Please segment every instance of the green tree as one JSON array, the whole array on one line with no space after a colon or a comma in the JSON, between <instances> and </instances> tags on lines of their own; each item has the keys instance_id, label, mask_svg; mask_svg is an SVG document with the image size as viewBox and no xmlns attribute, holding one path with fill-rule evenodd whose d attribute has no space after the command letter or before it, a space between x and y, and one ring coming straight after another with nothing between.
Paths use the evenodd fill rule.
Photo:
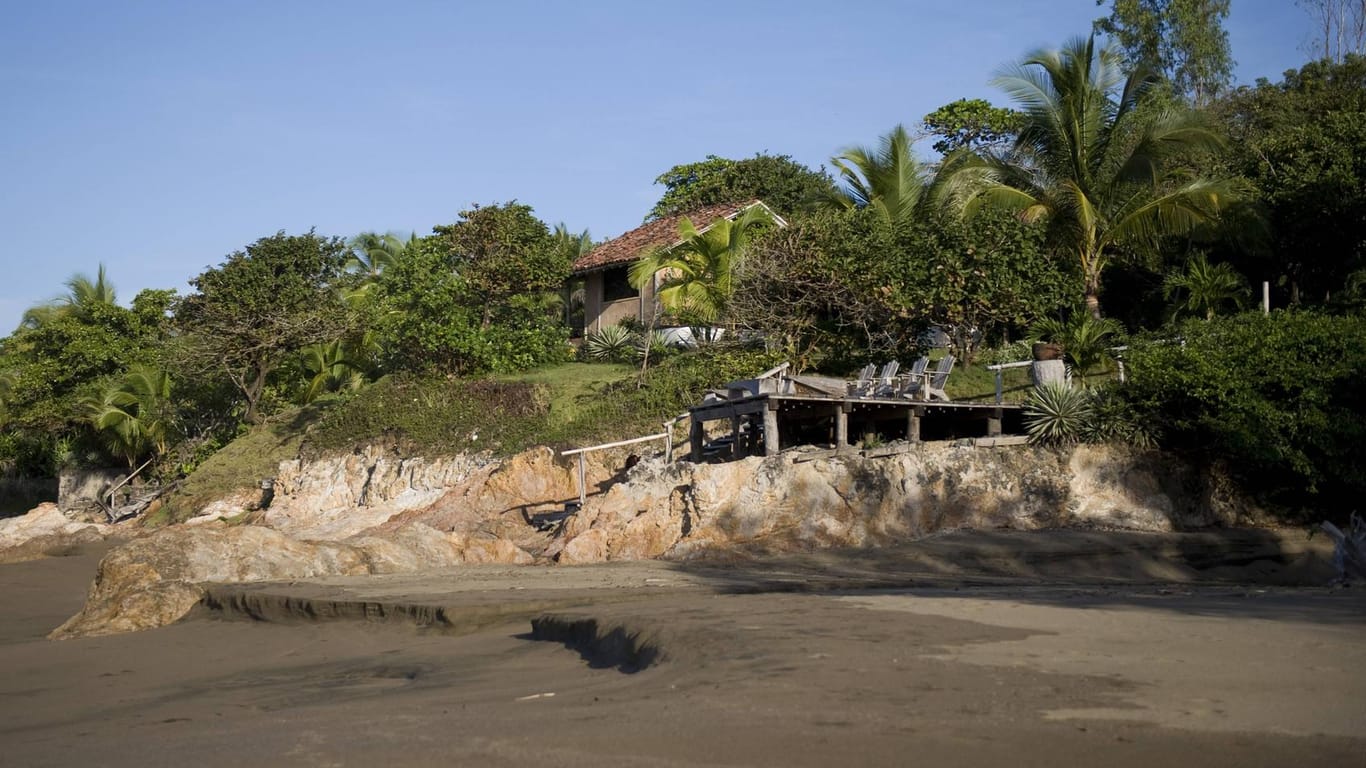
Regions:
<instances>
[{"instance_id":1,"label":"green tree","mask_svg":"<svg viewBox=\"0 0 1366 768\"><path fill-rule=\"evenodd\" d=\"M1020 114L1008 108L995 107L984 99L960 99L940 107L923 118L923 128L939 138L932 144L935 151L945 155L961 149L977 152L1004 149L1013 141L1022 123Z\"/></svg>"},{"instance_id":2,"label":"green tree","mask_svg":"<svg viewBox=\"0 0 1366 768\"><path fill-rule=\"evenodd\" d=\"M1175 314L1192 313L1212 320L1218 309L1229 306L1241 309L1248 291L1246 279L1227 263L1211 264L1203 253L1197 253L1188 260L1183 270L1170 272L1164 281L1164 298L1174 303Z\"/></svg>"},{"instance_id":3,"label":"green tree","mask_svg":"<svg viewBox=\"0 0 1366 768\"><path fill-rule=\"evenodd\" d=\"M566 252L559 250L546 224L534 216L532 207L514 202L473 207L460 213L461 218L455 224L435 227L434 231L445 238L454 267L474 294L482 297L481 327L488 328L502 308L506 308L513 297L520 294L536 294L559 291L568 277L571 263Z\"/></svg>"},{"instance_id":4,"label":"green tree","mask_svg":"<svg viewBox=\"0 0 1366 768\"><path fill-rule=\"evenodd\" d=\"M262 416L258 410L270 376L286 358L308 345L335 340L347 335L349 315L333 287L346 264L348 251L343 241L314 234L288 235L282 232L260 239L190 281L197 292L180 300L174 317L184 336L182 349L186 363L199 372L218 371L226 375L245 399L244 421L257 424Z\"/></svg>"},{"instance_id":5,"label":"green tree","mask_svg":"<svg viewBox=\"0 0 1366 768\"><path fill-rule=\"evenodd\" d=\"M1192 178L1186 158L1193 152L1216 150L1222 143L1197 114L1182 110L1144 109L1145 98L1159 81L1141 68L1123 76L1118 55L1109 49L1097 50L1094 37L1073 40L1060 51L1038 51L995 81L1019 103L1025 123L1010 156L958 156L944 172L943 196L971 215L984 208L998 205L1017 212L1024 220L1044 222L1053 252L1077 260L1084 278L1084 297L1089 312L1099 318L1101 277L1109 260L1123 250L1151 247L1158 239L1187 233L1198 224L1215 219L1240 188L1227 179Z\"/></svg>"},{"instance_id":6,"label":"green tree","mask_svg":"<svg viewBox=\"0 0 1366 768\"><path fill-rule=\"evenodd\" d=\"M796 214L812 201L828 195L834 184L823 169L814 171L784 155L760 154L736 161L710 154L703 161L675 166L656 178L655 183L665 187L665 192L646 217L646 221L692 212L707 206L761 199L782 216Z\"/></svg>"},{"instance_id":7,"label":"green tree","mask_svg":"<svg viewBox=\"0 0 1366 768\"><path fill-rule=\"evenodd\" d=\"M838 171L841 184L838 190L824 198L825 207L872 208L891 223L902 223L910 221L925 195L929 179L928 169L915 156L910 135L902 125L897 125L890 133L882 137L877 147L851 147L832 159L832 164Z\"/></svg>"},{"instance_id":8,"label":"green tree","mask_svg":"<svg viewBox=\"0 0 1366 768\"><path fill-rule=\"evenodd\" d=\"M1366 57L1349 55L1340 65L1321 60L1287 72L1281 82L1259 81L1255 86L1238 89L1216 107L1230 135L1229 167L1251 181L1270 226L1270 247L1231 255L1245 274L1285 285L1291 303L1328 301L1345 286L1350 276L1366 267Z\"/></svg>"},{"instance_id":9,"label":"green tree","mask_svg":"<svg viewBox=\"0 0 1366 768\"><path fill-rule=\"evenodd\" d=\"M649 254L631 265L629 277L632 285L640 289L656 279L656 298L662 308L688 322L703 325L713 324L725 318L734 283L735 270L756 230L773 220L760 205L746 209L735 221L720 218L701 230L685 216L678 225L681 243Z\"/></svg>"},{"instance_id":10,"label":"green tree","mask_svg":"<svg viewBox=\"0 0 1366 768\"><path fill-rule=\"evenodd\" d=\"M1172 85L1177 93L1189 96L1196 105L1207 106L1231 81L1233 67L1227 33L1222 24L1229 14L1230 0L1111 0L1111 14L1095 21L1094 29L1113 38L1123 48L1129 67L1145 66L1160 72ZM1104 6L1107 0L1097 0L1097 6Z\"/></svg>"}]
</instances>

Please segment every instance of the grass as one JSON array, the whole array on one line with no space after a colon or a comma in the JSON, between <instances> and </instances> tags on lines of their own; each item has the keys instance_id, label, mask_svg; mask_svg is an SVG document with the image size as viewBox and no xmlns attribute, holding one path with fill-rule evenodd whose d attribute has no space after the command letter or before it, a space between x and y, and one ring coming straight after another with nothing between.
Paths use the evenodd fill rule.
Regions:
<instances>
[{"instance_id":1,"label":"grass","mask_svg":"<svg viewBox=\"0 0 1366 768\"><path fill-rule=\"evenodd\" d=\"M324 403L288 411L268 423L253 428L210 456L167 497L164 505L145 518L145 523L152 526L183 520L195 515L208 503L240 491L258 489L260 479L275 477L280 461L297 458L307 427L317 419L328 405Z\"/></svg>"},{"instance_id":2,"label":"grass","mask_svg":"<svg viewBox=\"0 0 1366 768\"><path fill-rule=\"evenodd\" d=\"M544 386L548 392L549 420L551 424L565 425L582 417L585 402L603 393L607 387L631 380L638 373L638 368L632 365L601 363L570 362L516 374L507 374L493 377L493 381L518 382Z\"/></svg>"}]
</instances>

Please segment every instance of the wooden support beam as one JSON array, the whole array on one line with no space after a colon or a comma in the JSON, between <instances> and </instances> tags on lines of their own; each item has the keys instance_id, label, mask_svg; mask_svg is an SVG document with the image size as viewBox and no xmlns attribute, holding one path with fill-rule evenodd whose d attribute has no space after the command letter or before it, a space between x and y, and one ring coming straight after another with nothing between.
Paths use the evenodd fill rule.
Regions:
<instances>
[{"instance_id":1,"label":"wooden support beam","mask_svg":"<svg viewBox=\"0 0 1366 768\"><path fill-rule=\"evenodd\" d=\"M923 416L923 406L914 406L909 409L908 424L908 436L907 438L909 442L919 442L921 438L921 420Z\"/></svg>"},{"instance_id":2,"label":"wooden support beam","mask_svg":"<svg viewBox=\"0 0 1366 768\"><path fill-rule=\"evenodd\" d=\"M835 443L838 451L843 452L849 450L848 437L848 402L836 404L834 409L835 423Z\"/></svg>"},{"instance_id":3,"label":"wooden support beam","mask_svg":"<svg viewBox=\"0 0 1366 768\"><path fill-rule=\"evenodd\" d=\"M988 437L1000 437L1002 429L1003 410L999 408L995 408L990 413L988 417L987 432Z\"/></svg>"},{"instance_id":4,"label":"wooden support beam","mask_svg":"<svg viewBox=\"0 0 1366 768\"><path fill-rule=\"evenodd\" d=\"M776 403L771 403L771 406L763 413L764 437L764 456L776 456L780 450L779 424Z\"/></svg>"},{"instance_id":5,"label":"wooden support beam","mask_svg":"<svg viewBox=\"0 0 1366 768\"><path fill-rule=\"evenodd\" d=\"M731 438L732 436L731 449L732 459L742 459L746 457L745 445L742 441L740 428L741 424L741 417L737 414L732 414L731 419Z\"/></svg>"},{"instance_id":6,"label":"wooden support beam","mask_svg":"<svg viewBox=\"0 0 1366 768\"><path fill-rule=\"evenodd\" d=\"M704 442L704 423L699 419L694 418L690 424L689 436L690 438L690 457L693 463L699 463L703 460Z\"/></svg>"}]
</instances>

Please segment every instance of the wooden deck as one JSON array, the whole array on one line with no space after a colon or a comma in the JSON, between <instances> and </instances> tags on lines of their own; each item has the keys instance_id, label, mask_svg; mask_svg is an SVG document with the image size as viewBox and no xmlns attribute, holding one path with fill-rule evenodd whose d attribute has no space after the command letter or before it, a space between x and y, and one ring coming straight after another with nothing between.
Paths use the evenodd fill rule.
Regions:
<instances>
[{"instance_id":1,"label":"wooden deck","mask_svg":"<svg viewBox=\"0 0 1366 768\"><path fill-rule=\"evenodd\" d=\"M699 405L690 409L691 423L690 437L692 461L701 461L706 453L706 422L730 420L730 457L739 459L751 455L774 455L786 448L801 445L827 445L839 452L854 452L856 444L872 444L903 440L913 442L967 438L993 439L1024 434L1021 405L1013 404L932 401L763 393Z\"/></svg>"}]
</instances>

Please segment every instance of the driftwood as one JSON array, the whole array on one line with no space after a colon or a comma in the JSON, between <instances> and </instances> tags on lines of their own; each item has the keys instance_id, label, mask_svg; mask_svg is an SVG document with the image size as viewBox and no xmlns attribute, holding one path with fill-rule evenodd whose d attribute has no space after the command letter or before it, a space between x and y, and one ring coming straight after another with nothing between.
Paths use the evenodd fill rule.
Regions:
<instances>
[{"instance_id":1,"label":"driftwood","mask_svg":"<svg viewBox=\"0 0 1366 768\"><path fill-rule=\"evenodd\" d=\"M116 505L112 503L100 502L100 506L110 524L117 523L135 517L143 512L156 500L174 488L179 483L173 483L168 485L145 489L141 493L131 496L124 502Z\"/></svg>"},{"instance_id":2,"label":"driftwood","mask_svg":"<svg viewBox=\"0 0 1366 768\"><path fill-rule=\"evenodd\" d=\"M1366 522L1355 512L1350 515L1348 530L1344 532L1331 522L1324 521L1320 527L1335 541L1335 547L1333 561L1341 580L1347 582L1355 580L1366 581Z\"/></svg>"}]
</instances>

